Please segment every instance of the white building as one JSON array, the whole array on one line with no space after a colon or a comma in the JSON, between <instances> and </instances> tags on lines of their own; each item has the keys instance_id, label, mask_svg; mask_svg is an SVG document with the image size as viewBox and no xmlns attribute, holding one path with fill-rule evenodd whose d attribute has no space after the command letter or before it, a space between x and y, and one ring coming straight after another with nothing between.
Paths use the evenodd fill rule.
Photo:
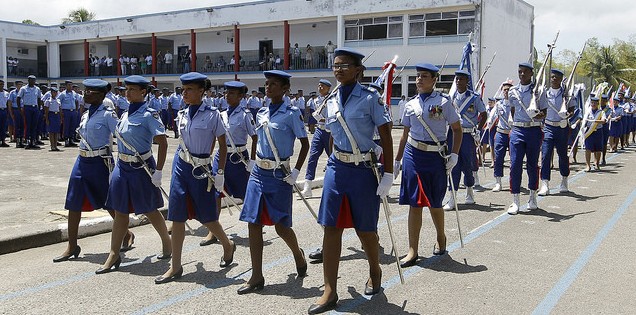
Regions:
<instances>
[{"instance_id":1,"label":"white building","mask_svg":"<svg viewBox=\"0 0 636 315\"><path fill-rule=\"evenodd\" d=\"M331 41L339 47L353 47L370 56L366 62L365 81L370 81L380 74L382 65L396 54L399 69L410 59L400 78L395 80L393 98L415 94L415 64L424 61L442 65L448 55L439 87L448 89L461 57L462 49L470 32L477 51L473 55L473 74L475 82L495 52L497 56L485 78L487 95L492 95L502 81L508 78L517 79L516 70L519 62L528 60L533 46L534 7L521 0L267 0L248 3L126 17L64 25L38 26L0 21L0 59L11 57L19 60L17 71L10 73L6 62L0 68L0 74L9 82L33 73L42 81L79 80L98 71L100 77L115 83L123 77L117 64L118 55L154 55L154 66L147 69L147 77L161 87L172 87L178 83L178 74L183 70L178 54L191 50L196 70L208 74L214 85L220 85L226 80L240 79L252 89L262 87L264 81L261 71L269 65L269 52L284 59L280 66L293 74L292 90L315 91L318 79L327 78L335 83L332 72L327 67L324 49L326 42ZM116 60L111 73L103 68L96 70L87 57L109 55ZM174 54L173 74L168 74L165 65L156 64L157 57L168 51ZM234 53L243 57L237 68L228 66ZM301 52L300 60L288 55L297 42ZM306 60L306 48L309 43L313 49L313 61ZM227 64L219 62L221 55Z\"/></svg>"}]
</instances>

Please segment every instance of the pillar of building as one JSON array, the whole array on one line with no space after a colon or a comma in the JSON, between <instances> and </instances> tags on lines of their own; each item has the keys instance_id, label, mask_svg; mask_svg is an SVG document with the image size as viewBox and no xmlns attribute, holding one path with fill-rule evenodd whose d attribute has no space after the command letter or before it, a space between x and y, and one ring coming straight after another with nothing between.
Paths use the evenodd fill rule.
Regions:
<instances>
[{"instance_id":1,"label":"pillar of building","mask_svg":"<svg viewBox=\"0 0 636 315\"><path fill-rule=\"evenodd\" d=\"M121 55L122 57L121 44L121 40L119 36L117 36L116 39L116 58L115 63L117 68L116 72L118 77L122 75L122 73L120 59Z\"/></svg>"},{"instance_id":2,"label":"pillar of building","mask_svg":"<svg viewBox=\"0 0 636 315\"><path fill-rule=\"evenodd\" d=\"M344 37L345 29L344 16L342 15L338 15L337 18L337 46L340 47L344 47Z\"/></svg>"},{"instance_id":3,"label":"pillar of building","mask_svg":"<svg viewBox=\"0 0 636 315\"><path fill-rule=\"evenodd\" d=\"M48 42L47 45L47 72L49 78L59 78L61 74L60 72L61 68L60 55L60 48L58 42Z\"/></svg>"},{"instance_id":4,"label":"pillar of building","mask_svg":"<svg viewBox=\"0 0 636 315\"><path fill-rule=\"evenodd\" d=\"M240 30L237 23L235 23L234 26L234 61L235 59L234 69L232 69L236 72L240 72Z\"/></svg>"},{"instance_id":5,"label":"pillar of building","mask_svg":"<svg viewBox=\"0 0 636 315\"><path fill-rule=\"evenodd\" d=\"M89 58L89 44L87 40L85 38L84 41L84 76L89 76L89 65L90 67Z\"/></svg>"},{"instance_id":6,"label":"pillar of building","mask_svg":"<svg viewBox=\"0 0 636 315\"><path fill-rule=\"evenodd\" d=\"M156 38L155 33L152 33L151 47L152 55L151 54L152 59L151 72L152 74L156 74L157 72L157 62L158 64L157 55L157 42Z\"/></svg>"},{"instance_id":7,"label":"pillar of building","mask_svg":"<svg viewBox=\"0 0 636 315\"><path fill-rule=\"evenodd\" d=\"M289 23L286 19L284 22L284 50L282 55L284 56L284 64L283 66L284 70L289 70L290 60L289 60L291 57L289 53L290 49L290 28Z\"/></svg>"},{"instance_id":8,"label":"pillar of building","mask_svg":"<svg viewBox=\"0 0 636 315\"><path fill-rule=\"evenodd\" d=\"M191 34L191 71L196 71L196 46L196 34L194 30L195 29L191 29L190 36Z\"/></svg>"},{"instance_id":9,"label":"pillar of building","mask_svg":"<svg viewBox=\"0 0 636 315\"><path fill-rule=\"evenodd\" d=\"M6 37L2 37L1 39L0 37L0 71L5 82L8 82L8 69L6 59L7 61L7 48Z\"/></svg>"}]
</instances>

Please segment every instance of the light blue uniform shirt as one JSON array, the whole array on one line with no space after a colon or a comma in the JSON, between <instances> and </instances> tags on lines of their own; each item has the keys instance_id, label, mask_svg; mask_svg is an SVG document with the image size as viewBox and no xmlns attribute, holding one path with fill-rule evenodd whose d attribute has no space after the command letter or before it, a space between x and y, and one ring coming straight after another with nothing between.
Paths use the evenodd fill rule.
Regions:
<instances>
[{"instance_id":1,"label":"light blue uniform shirt","mask_svg":"<svg viewBox=\"0 0 636 315\"><path fill-rule=\"evenodd\" d=\"M275 158L264 131L263 124L268 121L269 129L275 145L278 151L280 159L284 160L293 155L294 142L296 138L307 138L307 134L305 128L299 109L290 105L288 102L284 102L275 112L270 113L270 107L262 107L258 112L256 118L257 125L256 129L258 137L257 148L257 155L261 158L275 160Z\"/></svg>"},{"instance_id":2,"label":"light blue uniform shirt","mask_svg":"<svg viewBox=\"0 0 636 315\"><path fill-rule=\"evenodd\" d=\"M129 105L130 105L126 97L119 96L121 97L118 97L116 104L115 102L116 107L120 109L121 110L126 111L129 109Z\"/></svg>"},{"instance_id":3,"label":"light blue uniform shirt","mask_svg":"<svg viewBox=\"0 0 636 315\"><path fill-rule=\"evenodd\" d=\"M177 94L175 93L171 95L169 99L170 107L174 110L179 110L185 106L183 103L183 98L181 94Z\"/></svg>"},{"instance_id":4,"label":"light blue uniform shirt","mask_svg":"<svg viewBox=\"0 0 636 315\"><path fill-rule=\"evenodd\" d=\"M357 82L344 106L340 104L340 90L327 100L327 106L326 126L331 131L334 145L340 150L347 152L353 152L352 146L345 133L344 129L336 119L336 114L342 108L343 112L341 114L359 147L361 152L367 152L377 147L377 145L373 140L373 136L375 128L391 122L390 116L380 98L378 93L361 85Z\"/></svg>"},{"instance_id":5,"label":"light blue uniform shirt","mask_svg":"<svg viewBox=\"0 0 636 315\"><path fill-rule=\"evenodd\" d=\"M446 141L448 129L448 125L458 122L460 119L459 115L452 104L448 96L442 94L434 90L431 95L424 100L419 96L412 99L405 104L402 119L402 125L410 128L409 132L409 136L418 141L427 142L434 142L431 136L418 119L416 113L421 111L423 119L440 142Z\"/></svg>"},{"instance_id":6,"label":"light blue uniform shirt","mask_svg":"<svg viewBox=\"0 0 636 315\"><path fill-rule=\"evenodd\" d=\"M17 96L21 98L21 103L24 107L26 105L37 106L39 101L41 97L42 96L41 91L38 86L29 87L28 85L24 85L20 90Z\"/></svg>"},{"instance_id":7,"label":"light blue uniform shirt","mask_svg":"<svg viewBox=\"0 0 636 315\"><path fill-rule=\"evenodd\" d=\"M497 127L498 128L505 130L510 130L511 128L509 121L510 113L510 104L508 100L503 99L503 100L498 101L495 106L499 118L498 122Z\"/></svg>"},{"instance_id":8,"label":"light blue uniform shirt","mask_svg":"<svg viewBox=\"0 0 636 315\"><path fill-rule=\"evenodd\" d=\"M221 113L221 116L226 129L230 134L225 136L230 136L236 146L243 146L247 144L247 138L256 134L255 125L251 112L241 105L238 105L228 117L229 110ZM227 143L228 147L230 147L230 142L228 138Z\"/></svg>"},{"instance_id":9,"label":"light blue uniform shirt","mask_svg":"<svg viewBox=\"0 0 636 315\"><path fill-rule=\"evenodd\" d=\"M621 106L615 105L615 106L612 112L612 117L616 118L616 117L625 115L624 114L624 110Z\"/></svg>"},{"instance_id":10,"label":"light blue uniform shirt","mask_svg":"<svg viewBox=\"0 0 636 315\"><path fill-rule=\"evenodd\" d=\"M315 105L316 103L316 107L321 105L325 98L325 96L320 95L316 98ZM317 125L323 126L324 128L325 124L325 120L324 119L320 119L319 121L318 119ZM327 107L323 107L323 109L320 113L320 115L324 117L326 108Z\"/></svg>"},{"instance_id":11,"label":"light blue uniform shirt","mask_svg":"<svg viewBox=\"0 0 636 315\"><path fill-rule=\"evenodd\" d=\"M51 91L50 90L48 91L43 95L42 96L41 98L42 102L46 102L49 98L50 100L51 95ZM58 92L58 96L59 98L59 94L62 94Z\"/></svg>"},{"instance_id":12,"label":"light blue uniform shirt","mask_svg":"<svg viewBox=\"0 0 636 315\"><path fill-rule=\"evenodd\" d=\"M161 104L159 99L153 96L150 100L149 105L149 107L156 110L157 111L161 111Z\"/></svg>"},{"instance_id":13,"label":"light blue uniform shirt","mask_svg":"<svg viewBox=\"0 0 636 315\"><path fill-rule=\"evenodd\" d=\"M600 109L598 109L595 111L591 109L590 109L586 115L586 127L589 128L595 123L591 121L593 120L600 119L604 120L606 119L605 112ZM597 127L597 130L600 130L601 126L600 123ZM598 116L600 111L602 113L599 118L597 118L597 114Z\"/></svg>"},{"instance_id":14,"label":"light blue uniform shirt","mask_svg":"<svg viewBox=\"0 0 636 315\"><path fill-rule=\"evenodd\" d=\"M247 108L252 109L258 109L262 107L262 103L260 99L258 97L252 96L248 98L247 103Z\"/></svg>"},{"instance_id":15,"label":"light blue uniform shirt","mask_svg":"<svg viewBox=\"0 0 636 315\"><path fill-rule=\"evenodd\" d=\"M625 116L629 116L631 115L627 113L627 111L631 111L630 108L629 103L625 102L624 103L620 103L620 105L623 109L623 111L622 115Z\"/></svg>"},{"instance_id":16,"label":"light blue uniform shirt","mask_svg":"<svg viewBox=\"0 0 636 315\"><path fill-rule=\"evenodd\" d=\"M557 123L564 119L558 114L563 104L564 100L564 92L563 88L559 88L558 90L554 91L549 88L540 96L539 101L539 106L547 108L546 115L546 120ZM575 101L573 97L568 105L568 109L575 106Z\"/></svg>"},{"instance_id":17,"label":"light blue uniform shirt","mask_svg":"<svg viewBox=\"0 0 636 315\"><path fill-rule=\"evenodd\" d=\"M190 153L196 156L206 156L210 155L213 141L218 137L225 134L225 130L223 127L219 111L207 106L201 105L192 119L190 119L189 110L187 107L179 112L178 121L180 134L183 138L183 140Z\"/></svg>"},{"instance_id":18,"label":"light blue uniform shirt","mask_svg":"<svg viewBox=\"0 0 636 315\"><path fill-rule=\"evenodd\" d=\"M44 102L44 106L49 108L49 112L55 112L55 113L59 112L61 107L61 103L58 98L53 98L51 97Z\"/></svg>"},{"instance_id":19,"label":"light blue uniform shirt","mask_svg":"<svg viewBox=\"0 0 636 315\"><path fill-rule=\"evenodd\" d=\"M511 88L509 92L509 100L511 108L515 108L515 112L513 118L513 122L539 122L543 119L531 119L528 115L525 109L529 107L531 102L533 91L534 85L532 84L525 86L519 84L516 86ZM546 109L547 103L542 104L538 102L537 106L539 110ZM518 93L520 100L517 96L516 93Z\"/></svg>"},{"instance_id":20,"label":"light blue uniform shirt","mask_svg":"<svg viewBox=\"0 0 636 315\"><path fill-rule=\"evenodd\" d=\"M111 92L113 91L109 91L106 95L105 97L112 101L113 104L116 104L117 96L113 93Z\"/></svg>"},{"instance_id":21,"label":"light blue uniform shirt","mask_svg":"<svg viewBox=\"0 0 636 315\"><path fill-rule=\"evenodd\" d=\"M116 113L112 110L107 108L102 103L90 118L88 109L82 115L79 126L78 132L88 143L93 150L95 150L110 145L110 137L114 132L117 126L118 121ZM83 141L80 141L79 147L84 150L88 149Z\"/></svg>"},{"instance_id":22,"label":"light blue uniform shirt","mask_svg":"<svg viewBox=\"0 0 636 315\"><path fill-rule=\"evenodd\" d=\"M65 91L59 93L58 97L61 103L61 108L64 110L73 110L77 109L76 104L76 98L75 94L77 94L73 91Z\"/></svg>"},{"instance_id":23,"label":"light blue uniform shirt","mask_svg":"<svg viewBox=\"0 0 636 315\"><path fill-rule=\"evenodd\" d=\"M17 94L18 94L17 90L15 90L9 93L9 99L7 100L11 101L11 107L14 108L18 108L17 99Z\"/></svg>"},{"instance_id":24,"label":"light blue uniform shirt","mask_svg":"<svg viewBox=\"0 0 636 315\"><path fill-rule=\"evenodd\" d=\"M166 110L168 109L169 97L162 95L159 99L161 104L161 108L162 110Z\"/></svg>"},{"instance_id":25,"label":"light blue uniform shirt","mask_svg":"<svg viewBox=\"0 0 636 315\"><path fill-rule=\"evenodd\" d=\"M7 104L9 97L9 93L5 91L0 91L0 109L7 109Z\"/></svg>"},{"instance_id":26,"label":"light blue uniform shirt","mask_svg":"<svg viewBox=\"0 0 636 315\"><path fill-rule=\"evenodd\" d=\"M217 105L217 108L221 111L227 110L229 106L225 98L219 98Z\"/></svg>"},{"instance_id":27,"label":"light blue uniform shirt","mask_svg":"<svg viewBox=\"0 0 636 315\"><path fill-rule=\"evenodd\" d=\"M485 105L480 99L479 95L467 90L463 93L456 92L453 98L453 103L459 115L461 120L461 124L462 128L472 128L477 126L478 124L479 113L486 111ZM466 104L463 108L461 106Z\"/></svg>"},{"instance_id":28,"label":"light blue uniform shirt","mask_svg":"<svg viewBox=\"0 0 636 315\"><path fill-rule=\"evenodd\" d=\"M125 141L136 149L138 153L143 154L151 150L153 139L156 136L165 134L165 130L164 126L160 120L158 112L148 107L148 104L143 104L138 110L133 113L127 112L123 114L121 119L117 125L117 129ZM133 155L134 153L127 149L118 139L118 151L125 154Z\"/></svg>"}]
</instances>

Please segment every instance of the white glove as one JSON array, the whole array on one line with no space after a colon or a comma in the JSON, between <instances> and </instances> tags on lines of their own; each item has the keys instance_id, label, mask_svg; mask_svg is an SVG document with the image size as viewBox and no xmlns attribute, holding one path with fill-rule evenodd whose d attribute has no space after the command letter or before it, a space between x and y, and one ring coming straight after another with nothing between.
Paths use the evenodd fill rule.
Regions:
<instances>
[{"instance_id":1,"label":"white glove","mask_svg":"<svg viewBox=\"0 0 636 315\"><path fill-rule=\"evenodd\" d=\"M376 194L382 198L385 198L388 194L391 187L393 183L393 178L392 174L386 173L384 173L380 181L377 189Z\"/></svg>"},{"instance_id":2,"label":"white glove","mask_svg":"<svg viewBox=\"0 0 636 315\"><path fill-rule=\"evenodd\" d=\"M477 145L480 145L481 139L480 134L482 134L478 131L476 131L473 135L474 140Z\"/></svg>"},{"instance_id":3,"label":"white glove","mask_svg":"<svg viewBox=\"0 0 636 315\"><path fill-rule=\"evenodd\" d=\"M248 164L246 165L246 169L250 174L254 168L255 164L255 160L249 160Z\"/></svg>"},{"instance_id":4,"label":"white glove","mask_svg":"<svg viewBox=\"0 0 636 315\"><path fill-rule=\"evenodd\" d=\"M218 174L214 175L214 186L217 191L222 191L224 186L224 175L222 174Z\"/></svg>"},{"instance_id":5,"label":"white glove","mask_svg":"<svg viewBox=\"0 0 636 315\"><path fill-rule=\"evenodd\" d=\"M450 156L446 162L446 169L447 171L451 171L453 167L457 164L458 160L458 155L455 153L451 153Z\"/></svg>"},{"instance_id":6,"label":"white glove","mask_svg":"<svg viewBox=\"0 0 636 315\"><path fill-rule=\"evenodd\" d=\"M292 170L290 175L284 178L285 182L286 182L291 185L293 185L295 184L300 172L299 170L294 168Z\"/></svg>"},{"instance_id":7,"label":"white glove","mask_svg":"<svg viewBox=\"0 0 636 315\"><path fill-rule=\"evenodd\" d=\"M373 148L375 154L378 159L379 159L383 152L383 148L380 146L375 146L377 147Z\"/></svg>"},{"instance_id":8,"label":"white glove","mask_svg":"<svg viewBox=\"0 0 636 315\"><path fill-rule=\"evenodd\" d=\"M162 171L160 170L154 170L156 171L152 174L151 179L152 184L156 186L156 187L160 187L161 186L162 178Z\"/></svg>"},{"instance_id":9,"label":"white glove","mask_svg":"<svg viewBox=\"0 0 636 315\"><path fill-rule=\"evenodd\" d=\"M398 175L399 177L401 165L401 161L397 160L395 160L393 166L393 173L394 179L397 179Z\"/></svg>"}]
</instances>

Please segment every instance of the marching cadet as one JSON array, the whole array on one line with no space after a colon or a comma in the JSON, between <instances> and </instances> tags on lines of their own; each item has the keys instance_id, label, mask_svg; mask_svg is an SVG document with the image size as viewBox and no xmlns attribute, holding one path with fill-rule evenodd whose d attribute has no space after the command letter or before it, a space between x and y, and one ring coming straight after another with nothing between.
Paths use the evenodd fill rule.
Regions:
<instances>
[{"instance_id":1,"label":"marching cadet","mask_svg":"<svg viewBox=\"0 0 636 315\"><path fill-rule=\"evenodd\" d=\"M33 75L28 75L28 85L20 88L16 98L16 102L21 109L24 120L25 137L27 141L25 149L41 149L36 143L37 139L37 132L39 108L42 104L41 97L42 96L40 88L35 85L36 77Z\"/></svg>"},{"instance_id":2,"label":"marching cadet","mask_svg":"<svg viewBox=\"0 0 636 315\"><path fill-rule=\"evenodd\" d=\"M602 124L603 138L602 160L601 165L606 166L606 156L608 144L610 137L609 121L611 118L611 108L608 107L608 94L601 94L601 110L603 110L606 118L606 123Z\"/></svg>"},{"instance_id":3,"label":"marching cadet","mask_svg":"<svg viewBox=\"0 0 636 315\"><path fill-rule=\"evenodd\" d=\"M16 148L24 148L23 138L24 132L24 122L22 112L18 103L17 102L17 95L19 91L23 85L23 81L17 80L15 83L15 87L13 87L9 94L9 101L8 105L9 111L10 116L13 127L13 132L12 134L16 143Z\"/></svg>"},{"instance_id":4,"label":"marching cadet","mask_svg":"<svg viewBox=\"0 0 636 315\"><path fill-rule=\"evenodd\" d=\"M507 81L502 84L502 92L503 98L497 102L496 109L498 118L497 127L497 131L495 136L494 147L495 156L494 165L494 170L495 184L492 190L494 193L502 190L502 181L504 164L504 160L509 147L510 134L511 128L509 119L510 113L509 91L512 86L512 81Z\"/></svg>"},{"instance_id":5,"label":"marching cadet","mask_svg":"<svg viewBox=\"0 0 636 315\"><path fill-rule=\"evenodd\" d=\"M170 115L168 111L169 109L168 105L169 103L169 99L170 93L169 89L165 88L162 89L162 94L159 99L160 99L161 105L161 111L160 115L162 122L167 129L170 125L169 119Z\"/></svg>"},{"instance_id":6,"label":"marching cadet","mask_svg":"<svg viewBox=\"0 0 636 315\"><path fill-rule=\"evenodd\" d=\"M478 94L468 90L468 81L470 77L470 73L465 70L457 70L455 73L455 79L457 90L455 94L451 96L452 102L460 117L463 134L462 141L462 145L459 151L459 158L451 173L455 191L458 189L462 172L464 176L464 184L466 187L466 195L465 204L475 204L473 187L476 183L475 172L473 171L477 168L476 153L476 147L479 143L479 130L482 130L487 117L486 109ZM446 210L454 209L456 201L449 185L450 197L448 203L442 208ZM450 147L453 147L453 139L450 135L449 131L448 141Z\"/></svg>"},{"instance_id":7,"label":"marching cadet","mask_svg":"<svg viewBox=\"0 0 636 315\"><path fill-rule=\"evenodd\" d=\"M520 83L509 90L510 109L513 120L510 136L510 158L511 162L510 171L510 189L513 196L513 202L509 207L507 212L512 215L517 214L520 209L519 202L519 197L521 184L524 156L526 159L526 163L528 179L528 188L530 191L529 201L527 206L527 210L533 210L538 208L536 196L538 185L538 160L543 133L541 128L543 119L546 113L546 103L541 103L537 104L538 107L530 107L534 92L533 75L533 66L529 63L519 63L518 72Z\"/></svg>"},{"instance_id":8,"label":"marching cadet","mask_svg":"<svg viewBox=\"0 0 636 315\"><path fill-rule=\"evenodd\" d=\"M241 104L241 100L245 94L247 88L244 83L236 81L225 82L224 86L227 92L226 96L229 106L227 111L221 112L221 119L226 132L227 153L223 155L218 151L214 158L213 169L213 173L217 175L219 168L223 172L221 165L221 160L225 160L225 189L229 196L217 192L217 209L221 210L221 197L244 199L250 174L248 170L255 164L257 139L255 127L251 111ZM202 247L216 242L216 237L210 232L204 240L199 243ZM251 137L251 147L248 154L247 143L248 137Z\"/></svg>"},{"instance_id":9,"label":"marching cadet","mask_svg":"<svg viewBox=\"0 0 636 315\"><path fill-rule=\"evenodd\" d=\"M149 102L150 103L149 107L155 110L159 113L161 118L161 109L162 111L160 97L161 93L161 90L157 88L153 88L152 91L153 94Z\"/></svg>"},{"instance_id":10,"label":"marching cadet","mask_svg":"<svg viewBox=\"0 0 636 315\"><path fill-rule=\"evenodd\" d=\"M624 130L623 134L625 146L628 147L629 145L630 135L632 128L633 121L632 120L632 116L634 112L633 105L630 100L629 95L625 94L619 94L619 96L622 100L622 105L624 112L624 116L623 118L626 123L624 125Z\"/></svg>"},{"instance_id":11,"label":"marching cadet","mask_svg":"<svg viewBox=\"0 0 636 315\"><path fill-rule=\"evenodd\" d=\"M50 151L61 151L57 146L57 137L61 130L61 118L60 113L61 103L57 97L58 93L58 89L55 87L51 87L48 99L44 103L45 117L45 121L49 135L49 139L51 148Z\"/></svg>"},{"instance_id":12,"label":"marching cadet","mask_svg":"<svg viewBox=\"0 0 636 315\"><path fill-rule=\"evenodd\" d=\"M259 110L262 106L262 100L258 97L258 93L256 90L252 90L252 94L247 100L247 108L251 113L253 117L253 119L256 119L256 115Z\"/></svg>"},{"instance_id":13,"label":"marching cadet","mask_svg":"<svg viewBox=\"0 0 636 315\"><path fill-rule=\"evenodd\" d=\"M9 147L5 140L7 135L8 117L8 100L9 94L4 88L5 82L2 80L0 80L0 147Z\"/></svg>"},{"instance_id":14,"label":"marching cadet","mask_svg":"<svg viewBox=\"0 0 636 315\"><path fill-rule=\"evenodd\" d=\"M149 81L141 76L133 75L124 79L126 86L126 96L130 104L129 110L122 116L116 127L115 134L118 141L118 159L111 177L106 207L115 210L115 215L111 239L110 253L103 266L98 269L95 273L100 274L118 270L121 263L120 247L125 236L129 221L129 213L143 214L148 218L159 235L162 242L162 253L157 256L158 259L169 259L172 253L171 242L163 216L157 209L163 206L163 200L160 192L162 173L167 151L167 142L164 127L159 118L159 113L148 107L144 101ZM151 150L153 141L159 144L158 157L156 163Z\"/></svg>"},{"instance_id":15,"label":"marching cadet","mask_svg":"<svg viewBox=\"0 0 636 315\"><path fill-rule=\"evenodd\" d=\"M595 161L595 168L600 171L601 153L603 146L603 130L601 127L606 121L605 112L599 109L599 99L593 96L590 100L591 110L587 113L585 131L584 138L585 136L585 149L586 171L591 171L591 167L590 162L592 153L594 153Z\"/></svg>"},{"instance_id":16,"label":"marching cadet","mask_svg":"<svg viewBox=\"0 0 636 315\"><path fill-rule=\"evenodd\" d=\"M631 105L630 110L632 112L631 117L631 121L632 121L631 125L631 129L629 131L630 134L631 133L633 143L636 143L636 93L633 93L632 96L630 104ZM629 133L628 135L629 138Z\"/></svg>"},{"instance_id":17,"label":"marching cadet","mask_svg":"<svg viewBox=\"0 0 636 315\"><path fill-rule=\"evenodd\" d=\"M275 225L277 234L284 240L293 253L298 277L305 277L307 269L307 263L304 256L304 252L299 247L295 233L292 228L292 187L295 183L310 146L309 145L300 110L283 99L284 92L290 89L290 75L284 71L276 70L264 71L266 80L265 85L266 93L271 101L269 105L260 109L257 115L256 128L258 137L257 148L257 159L251 173L247 186L244 204L240 217L241 221L248 222L250 251L252 267L252 274L248 282L238 289L237 294L244 294L263 289L265 281L262 268L263 242L262 230L264 225ZM290 158L293 154L294 141L297 137L300 141L301 148L294 168L290 170Z\"/></svg>"},{"instance_id":18,"label":"marching cadet","mask_svg":"<svg viewBox=\"0 0 636 315\"><path fill-rule=\"evenodd\" d=\"M481 153L480 157L482 165L485 165L485 157L487 149L490 153L491 163L489 168L494 168L494 148L493 150L497 121L496 100L492 97L488 97L488 105L486 109L487 113L487 117L486 122L483 129L481 133Z\"/></svg>"},{"instance_id":19,"label":"marching cadet","mask_svg":"<svg viewBox=\"0 0 636 315\"><path fill-rule=\"evenodd\" d=\"M439 68L431 64L424 63L416 65L417 75L416 84L419 95L406 104L401 120L404 128L396 156L394 168L395 178L399 173L400 160L403 164L399 204L404 205L409 205L408 232L409 238L409 253L402 259L401 268L417 265L420 233L422 222L422 208L428 206L437 234L433 255L443 255L446 251L446 238L444 228L444 212L442 205L446 189L447 175L456 163L464 141L474 142L473 137L466 137L461 124L459 115L449 97L433 90L439 74ZM447 134L453 137L453 145L450 149L450 159L445 159L449 151Z\"/></svg>"},{"instance_id":20,"label":"marching cadet","mask_svg":"<svg viewBox=\"0 0 636 315\"><path fill-rule=\"evenodd\" d=\"M302 193L305 197L310 198L312 197L312 190L311 192L312 181L314 180L319 157L321 156L324 151L327 156L331 155L332 148L331 147L330 140L331 134L325 127L325 121L323 119L317 122L317 130L315 130L311 145L307 167L304 187ZM330 81L325 79L320 79L318 85L318 93L320 94L313 102L315 107L319 107L330 93L330 89L332 85ZM310 119L316 120L312 115ZM310 259L312 256L310 253Z\"/></svg>"},{"instance_id":21,"label":"marching cadet","mask_svg":"<svg viewBox=\"0 0 636 315\"><path fill-rule=\"evenodd\" d=\"M315 127L317 123L316 119L313 116L313 114L316 109L317 93L315 92L311 92L310 95L310 99L307 101L306 108L307 123L308 127L310 133L313 134L315 133Z\"/></svg>"},{"instance_id":22,"label":"marching cadet","mask_svg":"<svg viewBox=\"0 0 636 315\"><path fill-rule=\"evenodd\" d=\"M126 87L121 86L123 87L119 87L120 92L120 96L115 104L116 110L117 108L117 113L118 117L123 117L123 114L128 111L130 104L126 96Z\"/></svg>"},{"instance_id":23,"label":"marching cadet","mask_svg":"<svg viewBox=\"0 0 636 315\"><path fill-rule=\"evenodd\" d=\"M614 153L617 152L620 139L621 139L623 130L623 108L617 104L619 100L616 96L613 100L614 100L615 104L613 108L612 107L610 112L609 127L609 132L610 136L609 140L610 146L610 153Z\"/></svg>"},{"instance_id":24,"label":"marching cadet","mask_svg":"<svg viewBox=\"0 0 636 315\"><path fill-rule=\"evenodd\" d=\"M117 125L117 117L115 112L102 104L105 97L107 82L99 79L87 79L82 82L86 90L85 97L85 102L91 106L83 114L77 131L80 136L79 154L72 169L66 194L65 209L69 210L68 221L68 245L63 254L53 259L53 262L62 262L79 256L81 249L77 244L78 230L82 212L103 208L107 209L111 217L115 218L115 214L110 207L106 206L106 201L109 188L109 176L113 162L110 138ZM127 239L134 241L134 235L128 230ZM126 243L124 249L132 249L132 243ZM49 105L49 113L51 113L51 106Z\"/></svg>"},{"instance_id":25,"label":"marching cadet","mask_svg":"<svg viewBox=\"0 0 636 315\"><path fill-rule=\"evenodd\" d=\"M210 89L211 83L206 76L197 72L191 72L180 76L184 103L187 107L180 111L176 121L180 132L179 145L173 161L168 214L168 220L172 221L172 264L168 271L154 280L156 284L168 283L181 277L183 273L181 258L183 243L185 235L185 221L189 219L195 219L208 228L222 243L224 251L220 264L222 268L230 266L233 261L236 244L228 239L218 219L216 192L222 190L224 183L224 176L225 160L219 161L218 168L216 175L212 175L210 167L212 161L210 157L214 147L215 140L219 142L219 150L222 155L226 153L225 132L219 112L213 108L202 104L202 99L206 90ZM194 177L197 173L201 177ZM212 188L212 177L214 183Z\"/></svg>"},{"instance_id":26,"label":"marching cadet","mask_svg":"<svg viewBox=\"0 0 636 315\"><path fill-rule=\"evenodd\" d=\"M174 92L169 98L168 102L169 114L170 112L169 125L174 133L174 137L177 138L179 137L178 130L178 126L176 126L176 120L178 112L182 109L183 98L181 94L181 87L176 87Z\"/></svg>"},{"instance_id":27,"label":"marching cadet","mask_svg":"<svg viewBox=\"0 0 636 315\"><path fill-rule=\"evenodd\" d=\"M58 97L60 101L61 105L63 122L62 120L63 133L62 136L65 140L65 147L73 147L77 146L74 142L74 136L75 130L73 127L74 115L78 109L78 105L77 98L73 90L72 85L72 81L67 80L65 83L66 88L64 92L60 92Z\"/></svg>"},{"instance_id":28,"label":"marching cadet","mask_svg":"<svg viewBox=\"0 0 636 315\"><path fill-rule=\"evenodd\" d=\"M334 150L328 161L318 218L318 223L324 226L323 251L323 271L325 284L323 294L307 311L311 314L319 313L335 308L338 302L337 283L343 233L345 228L355 228L366 254L369 266L369 276L364 289L365 295L373 295L380 292L382 273L379 263L379 239L377 233L377 226L380 208L380 199L387 196L393 180L393 163L384 164L384 174L379 178L375 175L377 158L382 153L387 161L391 161L393 157L393 148L391 136L391 118L378 94L373 90L362 86L357 79L362 69L363 55L354 50L343 48L335 51L335 59L332 68L335 78L342 86L326 100L326 126L331 132L333 140ZM377 126L381 139L381 147L373 141L374 131Z\"/></svg>"},{"instance_id":29,"label":"marching cadet","mask_svg":"<svg viewBox=\"0 0 636 315\"><path fill-rule=\"evenodd\" d=\"M541 107L546 108L546 112L545 125L543 129L543 140L541 150L541 169L540 174L542 185L538 193L539 196L545 196L550 193L549 186L551 171L551 166L554 150L556 150L558 157L561 182L559 189L560 193L568 192L568 177L570 173L568 150L568 138L570 129L568 125L568 117L572 115L575 105L575 99L570 99L568 104L564 104L568 98L567 93L561 85L563 80L564 72L558 69L551 69L550 80L550 88L540 95L538 101Z\"/></svg>"},{"instance_id":30,"label":"marching cadet","mask_svg":"<svg viewBox=\"0 0 636 315\"><path fill-rule=\"evenodd\" d=\"M630 120L631 114L629 111L629 104L625 100L625 92L620 89L617 93L617 97L618 103L614 106L618 106L622 108L621 118L622 122L622 127L620 139L621 149L623 149L629 145L629 142L627 136L628 129L630 129Z\"/></svg>"}]
</instances>

